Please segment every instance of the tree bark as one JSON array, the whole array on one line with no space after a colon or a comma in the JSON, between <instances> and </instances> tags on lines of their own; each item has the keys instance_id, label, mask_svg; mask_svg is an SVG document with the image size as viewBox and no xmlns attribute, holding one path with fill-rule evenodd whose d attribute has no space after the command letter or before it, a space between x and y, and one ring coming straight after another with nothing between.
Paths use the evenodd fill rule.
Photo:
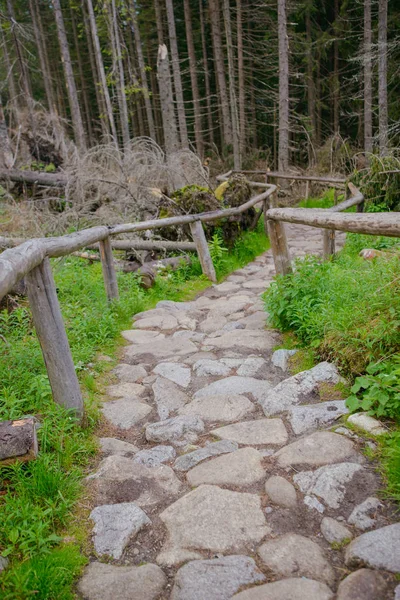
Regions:
<instances>
[{"instance_id":1,"label":"tree bark","mask_svg":"<svg viewBox=\"0 0 400 600\"><path fill-rule=\"evenodd\" d=\"M242 0L236 0L237 16L237 36L238 58L238 76L239 98L239 146L240 156L243 157L245 153L246 141L246 123L245 100L246 95L245 92L244 56L243 51L243 29Z\"/></svg>"},{"instance_id":2,"label":"tree bark","mask_svg":"<svg viewBox=\"0 0 400 600\"><path fill-rule=\"evenodd\" d=\"M218 83L219 103L222 114L223 146L233 144L232 126L230 114L225 75L225 70L224 57L222 43L220 15L220 9L219 0L210 0L209 3L211 29L212 33L214 54L215 68Z\"/></svg>"},{"instance_id":3,"label":"tree bark","mask_svg":"<svg viewBox=\"0 0 400 600\"><path fill-rule=\"evenodd\" d=\"M339 75L339 46L338 42L339 34L338 29L339 7L339 0L334 0L334 27L333 31L334 37L334 42L333 46L334 52L334 60L333 83L333 127L335 135L339 134L339 108L340 98L339 94L340 90Z\"/></svg>"},{"instance_id":4,"label":"tree bark","mask_svg":"<svg viewBox=\"0 0 400 600\"><path fill-rule=\"evenodd\" d=\"M102 58L95 16L93 8L92 0L87 0L87 5L88 9L92 40L94 49L94 54L102 93L105 103L109 125L112 137L116 145L118 138L114 119L112 106L107 83L106 78L103 60Z\"/></svg>"},{"instance_id":5,"label":"tree bark","mask_svg":"<svg viewBox=\"0 0 400 600\"><path fill-rule=\"evenodd\" d=\"M184 8L185 24L189 61L189 66L193 99L195 139L197 152L201 158L204 154L201 112L199 90L197 76L197 64L193 37L192 24L190 5L190 0L184 0Z\"/></svg>"},{"instance_id":6,"label":"tree bark","mask_svg":"<svg viewBox=\"0 0 400 600\"><path fill-rule=\"evenodd\" d=\"M11 169L14 161L9 138L8 133L7 124L5 120L1 97L0 95L0 167L8 169Z\"/></svg>"},{"instance_id":7,"label":"tree bark","mask_svg":"<svg viewBox=\"0 0 400 600\"><path fill-rule=\"evenodd\" d=\"M206 98L207 121L208 129L208 137L211 144L213 144L214 140L214 129L212 116L211 95L210 78L210 74L208 64L207 43L206 45L205 26L203 4L203 0L199 0L199 10L200 22L201 36L202 48L203 62L204 78Z\"/></svg>"},{"instance_id":8,"label":"tree bark","mask_svg":"<svg viewBox=\"0 0 400 600\"><path fill-rule=\"evenodd\" d=\"M120 37L118 17L115 0L111 0L110 11L110 24L111 42L114 66L117 72L117 78L116 82L117 94L123 146L126 147L129 143L130 138L128 110L125 87L125 77L122 56L122 50L120 42Z\"/></svg>"},{"instance_id":9,"label":"tree bark","mask_svg":"<svg viewBox=\"0 0 400 600\"><path fill-rule=\"evenodd\" d=\"M29 8L31 16L34 35L39 57L40 67L42 75L45 91L47 103L50 112L57 112L57 110L52 83L51 75L46 58L46 51L43 46L44 38L41 34L39 24L40 18L40 14L35 0L29 0Z\"/></svg>"},{"instance_id":10,"label":"tree bark","mask_svg":"<svg viewBox=\"0 0 400 600\"><path fill-rule=\"evenodd\" d=\"M160 0L154 0L155 11L156 17L157 35L158 39L158 45L163 45L164 43L163 21L162 16L162 10L160 2Z\"/></svg>"},{"instance_id":11,"label":"tree bark","mask_svg":"<svg viewBox=\"0 0 400 600\"><path fill-rule=\"evenodd\" d=\"M86 141L81 112L75 82L70 54L61 7L60 0L52 0L54 11L61 54L69 101L72 122L75 140L78 147L81 152L86 151Z\"/></svg>"},{"instance_id":12,"label":"tree bark","mask_svg":"<svg viewBox=\"0 0 400 600\"><path fill-rule=\"evenodd\" d=\"M288 52L289 52L287 31L286 0L278 0L278 22L279 66L279 138L278 161L278 170L282 172L287 172L289 165L289 69Z\"/></svg>"},{"instance_id":13,"label":"tree bark","mask_svg":"<svg viewBox=\"0 0 400 600\"><path fill-rule=\"evenodd\" d=\"M379 0L379 13L378 36L378 84L379 106L379 147L381 155L386 155L388 150L388 112L387 89L387 22L388 0Z\"/></svg>"},{"instance_id":14,"label":"tree bark","mask_svg":"<svg viewBox=\"0 0 400 600\"><path fill-rule=\"evenodd\" d=\"M172 0L166 0L166 6L168 25L169 36L174 84L178 118L180 139L182 148L186 148L189 146L186 119L183 94L178 48L176 33L174 13Z\"/></svg>"},{"instance_id":15,"label":"tree bark","mask_svg":"<svg viewBox=\"0 0 400 600\"><path fill-rule=\"evenodd\" d=\"M367 160L368 162L369 160L368 154L371 154L373 150L373 128L372 105L372 37L371 14L371 0L364 0L364 70L364 148Z\"/></svg>"},{"instance_id":16,"label":"tree bark","mask_svg":"<svg viewBox=\"0 0 400 600\"><path fill-rule=\"evenodd\" d=\"M230 7L229 0L223 0L223 14L225 25L226 39L227 43L228 65L228 74L231 117L233 142L234 168L239 171L241 167L240 147L239 140L240 139L235 86L235 71L233 49L233 43L231 26Z\"/></svg>"},{"instance_id":17,"label":"tree bark","mask_svg":"<svg viewBox=\"0 0 400 600\"><path fill-rule=\"evenodd\" d=\"M172 89L167 47L164 45L160 45L158 53L158 59L157 68L160 93L160 98L164 133L165 149L167 156L179 149L179 140L174 108Z\"/></svg>"},{"instance_id":18,"label":"tree bark","mask_svg":"<svg viewBox=\"0 0 400 600\"><path fill-rule=\"evenodd\" d=\"M311 129L310 134L311 143L315 144L317 127L316 120L316 110L315 87L313 72L314 64L313 58L312 43L311 13L310 15L311 8L311 4L308 4L306 11L306 21L307 55L307 89L308 111ZM312 153L310 153L309 160L311 162Z\"/></svg>"}]
</instances>

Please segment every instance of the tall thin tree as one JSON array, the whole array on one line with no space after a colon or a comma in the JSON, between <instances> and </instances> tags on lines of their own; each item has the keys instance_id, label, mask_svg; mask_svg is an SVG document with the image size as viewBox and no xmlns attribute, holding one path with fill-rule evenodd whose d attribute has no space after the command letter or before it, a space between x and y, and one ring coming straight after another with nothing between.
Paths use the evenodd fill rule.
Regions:
<instances>
[{"instance_id":1,"label":"tall thin tree","mask_svg":"<svg viewBox=\"0 0 400 600\"><path fill-rule=\"evenodd\" d=\"M279 171L286 172L289 165L289 57L288 59L289 49L287 30L286 0L278 0L278 34L279 56L279 135L278 158L278 165Z\"/></svg>"},{"instance_id":2,"label":"tall thin tree","mask_svg":"<svg viewBox=\"0 0 400 600\"><path fill-rule=\"evenodd\" d=\"M129 120L125 84L125 78L121 44L120 39L119 22L115 0L111 0L110 11L110 25L111 41L114 67L116 71L116 83L117 95L122 136L123 146L126 147L130 140L129 125Z\"/></svg>"},{"instance_id":3,"label":"tall thin tree","mask_svg":"<svg viewBox=\"0 0 400 600\"><path fill-rule=\"evenodd\" d=\"M172 86L167 47L160 44L158 54L157 70L158 76L160 93L160 97L163 125L165 146L165 150L167 155L179 149L179 140L173 100Z\"/></svg>"},{"instance_id":4,"label":"tall thin tree","mask_svg":"<svg viewBox=\"0 0 400 600\"><path fill-rule=\"evenodd\" d=\"M367 160L369 160L368 154L372 153L373 149L373 127L372 104L372 37L371 14L371 0L364 0L364 45L363 52L364 74L364 148Z\"/></svg>"},{"instance_id":5,"label":"tall thin tree","mask_svg":"<svg viewBox=\"0 0 400 600\"><path fill-rule=\"evenodd\" d=\"M208 58L205 27L205 19L203 5L203 0L199 0L199 6L200 26L202 49L202 55L204 76L204 80L206 99L207 120L208 130L208 135L210 143L213 144L214 140L214 128L212 114L210 76L210 72L208 64Z\"/></svg>"},{"instance_id":6,"label":"tall thin tree","mask_svg":"<svg viewBox=\"0 0 400 600\"><path fill-rule=\"evenodd\" d=\"M231 24L230 5L229 0L223 0L223 13L225 25L226 39L227 43L229 87L230 103L232 130L233 142L234 168L239 171L241 167L241 161L239 139L239 128L237 106L235 86L235 71L233 49L233 42Z\"/></svg>"},{"instance_id":7,"label":"tall thin tree","mask_svg":"<svg viewBox=\"0 0 400 600\"><path fill-rule=\"evenodd\" d=\"M388 0L379 0L378 25L378 85L379 107L379 147L381 156L387 154L388 148L388 108L387 85L387 54L388 50L387 39L387 24Z\"/></svg>"},{"instance_id":8,"label":"tall thin tree","mask_svg":"<svg viewBox=\"0 0 400 600\"><path fill-rule=\"evenodd\" d=\"M236 0L237 20L237 40L238 62L238 79L239 101L239 120L240 142L239 144L240 148L240 156L243 158L245 152L246 138L246 121L245 100L246 96L245 91L244 53L243 34L243 27L242 0Z\"/></svg>"},{"instance_id":9,"label":"tall thin tree","mask_svg":"<svg viewBox=\"0 0 400 600\"><path fill-rule=\"evenodd\" d=\"M46 58L46 51L43 46L44 38L41 34L39 26L40 16L36 0L29 0L29 8L31 16L32 24L36 45L38 51L41 73L42 73L45 92L48 107L51 112L56 112L57 110L53 88L51 75Z\"/></svg>"},{"instance_id":10,"label":"tall thin tree","mask_svg":"<svg viewBox=\"0 0 400 600\"><path fill-rule=\"evenodd\" d=\"M195 50L192 27L192 21L190 5L190 0L184 0L184 9L185 25L189 60L189 64L194 112L194 128L197 153L202 157L204 152L200 99L197 76L197 64Z\"/></svg>"}]
</instances>

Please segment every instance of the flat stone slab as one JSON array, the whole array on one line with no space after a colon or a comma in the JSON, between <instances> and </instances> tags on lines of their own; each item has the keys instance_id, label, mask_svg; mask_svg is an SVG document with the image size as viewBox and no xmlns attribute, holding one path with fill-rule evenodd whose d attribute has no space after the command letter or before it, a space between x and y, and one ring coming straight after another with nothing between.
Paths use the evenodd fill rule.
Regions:
<instances>
[{"instance_id":1,"label":"flat stone slab","mask_svg":"<svg viewBox=\"0 0 400 600\"><path fill-rule=\"evenodd\" d=\"M117 504L121 502L133 502L140 507L149 507L170 500L178 494L184 491L184 487L170 467L163 465L149 468L130 458L114 455L102 460L96 472L87 477L95 494L97 504Z\"/></svg>"},{"instance_id":2,"label":"flat stone slab","mask_svg":"<svg viewBox=\"0 0 400 600\"><path fill-rule=\"evenodd\" d=\"M177 458L174 465L174 469L177 471L187 471L195 466L199 463L213 456L216 456L233 452L238 449L238 444L234 442L224 440L222 441L210 443L205 446L194 451L183 455Z\"/></svg>"},{"instance_id":3,"label":"flat stone slab","mask_svg":"<svg viewBox=\"0 0 400 600\"><path fill-rule=\"evenodd\" d=\"M255 562L251 557L237 555L223 557L207 560L199 560L190 562L180 568L176 575L170 600L229 600L242 586L265 581L265 577L258 569Z\"/></svg>"},{"instance_id":4,"label":"flat stone slab","mask_svg":"<svg viewBox=\"0 0 400 600\"><path fill-rule=\"evenodd\" d=\"M303 471L294 475L293 480L298 486L303 493L316 495L323 500L325 504L331 508L335 509L339 508L345 496L346 490L346 486L352 479L356 473L364 470L362 466L357 463L345 463L323 466L313 471Z\"/></svg>"},{"instance_id":5,"label":"flat stone slab","mask_svg":"<svg viewBox=\"0 0 400 600\"><path fill-rule=\"evenodd\" d=\"M372 497L368 497L365 501L358 505L354 507L354 508L348 519L348 523L356 527L361 530L365 530L374 526L376 522L375 516L377 512L382 506L382 504L378 498Z\"/></svg>"},{"instance_id":6,"label":"flat stone slab","mask_svg":"<svg viewBox=\"0 0 400 600\"><path fill-rule=\"evenodd\" d=\"M266 542L257 550L263 563L277 575L285 577L294 576L311 578L332 585L335 580L335 575L320 546L308 538L297 534L290 533Z\"/></svg>"},{"instance_id":7,"label":"flat stone slab","mask_svg":"<svg viewBox=\"0 0 400 600\"><path fill-rule=\"evenodd\" d=\"M112 397L119 398L138 398L144 395L146 391L146 387L137 383L125 382L107 387L107 395Z\"/></svg>"},{"instance_id":8,"label":"flat stone slab","mask_svg":"<svg viewBox=\"0 0 400 600\"><path fill-rule=\"evenodd\" d=\"M144 465L148 467L153 467L158 466L166 462L169 462L175 458L176 454L175 450L172 446L160 445L149 449L141 450L135 454L134 461Z\"/></svg>"},{"instance_id":9,"label":"flat stone slab","mask_svg":"<svg viewBox=\"0 0 400 600\"><path fill-rule=\"evenodd\" d=\"M347 548L345 556L345 561L348 566L353 567L363 565L376 569L386 570L395 573L400 573L400 523L396 523L379 529L365 533L353 540Z\"/></svg>"},{"instance_id":10,"label":"flat stone slab","mask_svg":"<svg viewBox=\"0 0 400 600\"><path fill-rule=\"evenodd\" d=\"M233 596L231 600L333 600L334 596L333 592L329 589L327 585L320 582L304 578L289 578L248 589Z\"/></svg>"},{"instance_id":11,"label":"flat stone slab","mask_svg":"<svg viewBox=\"0 0 400 600\"><path fill-rule=\"evenodd\" d=\"M211 308L209 314L209 318L211 318L229 315L240 311L247 307L252 301L251 297L247 295L236 295L229 298L221 298L215 301L210 302L209 308Z\"/></svg>"},{"instance_id":12,"label":"flat stone slab","mask_svg":"<svg viewBox=\"0 0 400 600\"><path fill-rule=\"evenodd\" d=\"M219 330L227 323L227 319L222 316L215 316L213 317L208 317L200 323L199 328L200 331L206 334L209 334Z\"/></svg>"},{"instance_id":13,"label":"flat stone slab","mask_svg":"<svg viewBox=\"0 0 400 600\"><path fill-rule=\"evenodd\" d=\"M193 366L197 376L216 376L225 377L230 374L232 369L228 366L217 360L212 360L204 359L196 362Z\"/></svg>"},{"instance_id":14,"label":"flat stone slab","mask_svg":"<svg viewBox=\"0 0 400 600\"><path fill-rule=\"evenodd\" d=\"M151 423L146 426L145 436L148 441L161 442L169 442L176 445L184 445L188 443L193 443L197 441L199 433L203 433L204 429L204 422L198 416L190 415L180 415L155 423Z\"/></svg>"},{"instance_id":15,"label":"flat stone slab","mask_svg":"<svg viewBox=\"0 0 400 600\"><path fill-rule=\"evenodd\" d=\"M107 555L112 556L115 560L121 558L124 550L129 541L146 525L152 524L147 514L134 503L121 503L119 504L97 506L91 513L89 518L96 524L93 530L94 537L93 540L96 553L99 555Z\"/></svg>"},{"instance_id":16,"label":"flat stone slab","mask_svg":"<svg viewBox=\"0 0 400 600\"><path fill-rule=\"evenodd\" d=\"M183 366L180 363L166 362L164 363L159 363L153 370L153 372L165 378L170 380L183 388L187 388L191 380L191 372L190 368Z\"/></svg>"},{"instance_id":17,"label":"flat stone slab","mask_svg":"<svg viewBox=\"0 0 400 600\"><path fill-rule=\"evenodd\" d=\"M135 446L127 442L114 438L99 438L100 449L100 453L107 455L118 455L131 457L135 455L140 449Z\"/></svg>"},{"instance_id":18,"label":"flat stone slab","mask_svg":"<svg viewBox=\"0 0 400 600\"><path fill-rule=\"evenodd\" d=\"M271 389L271 385L268 381L247 377L232 376L214 382L197 391L194 396L196 398L219 395L236 394L242 394L251 393L255 398L259 399L269 389Z\"/></svg>"},{"instance_id":19,"label":"flat stone slab","mask_svg":"<svg viewBox=\"0 0 400 600\"><path fill-rule=\"evenodd\" d=\"M300 403L304 396L318 389L318 383L327 383L336 384L343 381L334 365L327 362L322 362L311 369L299 373L283 381L273 388L266 391L265 395L259 400L266 416L270 416L287 410L292 406Z\"/></svg>"},{"instance_id":20,"label":"flat stone slab","mask_svg":"<svg viewBox=\"0 0 400 600\"><path fill-rule=\"evenodd\" d=\"M256 375L259 370L265 366L266 362L263 358L255 357L247 357L237 371L237 375L244 377L252 377Z\"/></svg>"},{"instance_id":21,"label":"flat stone slab","mask_svg":"<svg viewBox=\"0 0 400 600\"><path fill-rule=\"evenodd\" d=\"M272 354L271 361L274 366L281 369L284 372L288 370L289 361L290 357L294 355L299 350L293 349L290 350L286 349L278 349Z\"/></svg>"},{"instance_id":22,"label":"flat stone slab","mask_svg":"<svg viewBox=\"0 0 400 600\"><path fill-rule=\"evenodd\" d=\"M279 446L287 443L288 435L285 426L282 420L278 418L272 419L263 418L258 420L246 421L226 426L212 430L212 434L222 439L236 442L245 445L275 445Z\"/></svg>"},{"instance_id":23,"label":"flat stone slab","mask_svg":"<svg viewBox=\"0 0 400 600\"><path fill-rule=\"evenodd\" d=\"M152 407L145 403L128 398L123 398L121 399L104 403L101 410L106 419L113 425L122 429L129 429L147 417L151 413Z\"/></svg>"},{"instance_id":24,"label":"flat stone slab","mask_svg":"<svg viewBox=\"0 0 400 600\"><path fill-rule=\"evenodd\" d=\"M262 540L270 531L268 527L262 510L260 496L253 494L236 492L223 489L216 486L202 485L181 498L161 513L160 517L168 531L168 539L162 551L157 558L157 563L171 566L186 560L202 558L201 551L240 553L248 546L252 546Z\"/></svg>"},{"instance_id":25,"label":"flat stone slab","mask_svg":"<svg viewBox=\"0 0 400 600\"><path fill-rule=\"evenodd\" d=\"M353 536L352 532L342 523L330 517L324 517L321 522L321 532L325 539L330 543L340 543L346 540L351 540Z\"/></svg>"},{"instance_id":26,"label":"flat stone slab","mask_svg":"<svg viewBox=\"0 0 400 600\"><path fill-rule=\"evenodd\" d=\"M364 431L373 435L382 435L388 432L381 422L366 413L356 413L349 416L347 420L349 423Z\"/></svg>"},{"instance_id":27,"label":"flat stone slab","mask_svg":"<svg viewBox=\"0 0 400 600\"><path fill-rule=\"evenodd\" d=\"M288 418L294 433L297 435L304 433L308 431L333 422L343 415L348 413L348 409L346 408L345 401L339 400L341 401L332 401L315 404L292 407L289 411Z\"/></svg>"},{"instance_id":28,"label":"flat stone slab","mask_svg":"<svg viewBox=\"0 0 400 600\"><path fill-rule=\"evenodd\" d=\"M157 406L157 411L160 419L166 419L174 412L181 408L187 403L189 402L189 397L174 383L169 379L162 377L158 377L152 386L152 388L154 395L154 400Z\"/></svg>"},{"instance_id":29,"label":"flat stone slab","mask_svg":"<svg viewBox=\"0 0 400 600\"><path fill-rule=\"evenodd\" d=\"M125 339L131 343L136 344L142 344L151 342L158 341L165 339L165 335L156 331L144 331L136 329L131 330L127 330L122 332L121 334Z\"/></svg>"},{"instance_id":30,"label":"flat stone slab","mask_svg":"<svg viewBox=\"0 0 400 600\"><path fill-rule=\"evenodd\" d=\"M157 565L151 564L147 564L137 567L129 566L127 567L115 566L109 564L97 562L92 562L86 568L83 576L78 583L78 590L85 600L133 600L132 591L133 589L137 600L157 600L165 587L167 582L167 578L161 569Z\"/></svg>"},{"instance_id":31,"label":"flat stone slab","mask_svg":"<svg viewBox=\"0 0 400 600\"><path fill-rule=\"evenodd\" d=\"M165 314L156 315L142 318L134 323L137 329L155 329L163 331L167 331L172 330L178 327L178 320L172 315L166 312Z\"/></svg>"},{"instance_id":32,"label":"flat stone slab","mask_svg":"<svg viewBox=\"0 0 400 600\"><path fill-rule=\"evenodd\" d=\"M295 508L297 505L297 495L294 486L284 478L280 476L272 476L267 481L265 485L265 490L270 500L274 503L285 508Z\"/></svg>"},{"instance_id":33,"label":"flat stone slab","mask_svg":"<svg viewBox=\"0 0 400 600\"><path fill-rule=\"evenodd\" d=\"M249 290L254 290L265 291L268 284L269 283L265 280L253 279L255 280L250 280L243 283L242 287Z\"/></svg>"},{"instance_id":34,"label":"flat stone slab","mask_svg":"<svg viewBox=\"0 0 400 600\"><path fill-rule=\"evenodd\" d=\"M122 363L113 369L113 373L116 374L120 381L124 383L134 383L141 382L147 375L147 371L143 366L139 365L131 365Z\"/></svg>"},{"instance_id":35,"label":"flat stone slab","mask_svg":"<svg viewBox=\"0 0 400 600\"><path fill-rule=\"evenodd\" d=\"M166 338L156 342L150 342L128 346L124 350L124 354L126 358L139 360L142 357L146 359L150 356L151 359L155 361L162 359L175 358L178 356L185 356L197 352L198 350L197 346L190 340L183 340L179 338Z\"/></svg>"},{"instance_id":36,"label":"flat stone slab","mask_svg":"<svg viewBox=\"0 0 400 600\"><path fill-rule=\"evenodd\" d=\"M229 422L236 421L254 412L255 408L254 404L244 396L236 395L217 395L198 398L187 404L179 410L179 414L184 415L197 415L207 422Z\"/></svg>"},{"instance_id":37,"label":"flat stone slab","mask_svg":"<svg viewBox=\"0 0 400 600\"><path fill-rule=\"evenodd\" d=\"M236 330L224 333L221 336L212 338L205 338L204 343L211 347L218 349L228 349L236 347L245 350L264 352L272 349L276 344L276 339L266 331L261 331L246 329L241 330Z\"/></svg>"},{"instance_id":38,"label":"flat stone slab","mask_svg":"<svg viewBox=\"0 0 400 600\"><path fill-rule=\"evenodd\" d=\"M383 600L386 598L391 598L388 595L388 586L384 577L378 572L368 569L360 569L347 576L339 585L337 596L337 600Z\"/></svg>"},{"instance_id":39,"label":"flat stone slab","mask_svg":"<svg viewBox=\"0 0 400 600\"><path fill-rule=\"evenodd\" d=\"M298 465L321 466L343 461L355 455L354 445L352 441L338 434L323 431L314 433L295 442L283 448L274 454L279 466L284 467Z\"/></svg>"},{"instance_id":40,"label":"flat stone slab","mask_svg":"<svg viewBox=\"0 0 400 600\"><path fill-rule=\"evenodd\" d=\"M266 474L261 465L262 456L258 451L252 448L243 448L231 453L223 455L202 463L195 467L187 473L187 481L192 486L198 486L202 484L221 485L240 487L256 484L265 478Z\"/></svg>"}]
</instances>

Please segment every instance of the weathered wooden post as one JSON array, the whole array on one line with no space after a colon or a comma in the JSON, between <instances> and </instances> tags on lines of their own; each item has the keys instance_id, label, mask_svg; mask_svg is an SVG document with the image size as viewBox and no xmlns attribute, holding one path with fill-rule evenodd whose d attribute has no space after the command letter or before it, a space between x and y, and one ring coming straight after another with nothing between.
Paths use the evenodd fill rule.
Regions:
<instances>
[{"instance_id":1,"label":"weathered wooden post","mask_svg":"<svg viewBox=\"0 0 400 600\"><path fill-rule=\"evenodd\" d=\"M325 260L329 259L331 256L335 254L335 230L323 229L323 256Z\"/></svg>"},{"instance_id":2,"label":"weathered wooden post","mask_svg":"<svg viewBox=\"0 0 400 600\"><path fill-rule=\"evenodd\" d=\"M84 404L69 345L59 304L54 280L49 259L46 257L41 264L29 272L25 277L27 288L27 293L32 312L33 320L42 351L53 395L54 401L68 409L72 409L78 418L82 418L84 413Z\"/></svg>"},{"instance_id":3,"label":"weathered wooden post","mask_svg":"<svg viewBox=\"0 0 400 600\"><path fill-rule=\"evenodd\" d=\"M203 274L209 279L213 282L217 282L216 274L209 250L207 242L201 220L197 220L190 224L190 228L194 243L195 242L197 251L201 265Z\"/></svg>"},{"instance_id":4,"label":"weathered wooden post","mask_svg":"<svg viewBox=\"0 0 400 600\"><path fill-rule=\"evenodd\" d=\"M285 275L292 272L289 248L288 249L285 227L283 223L279 221L275 221L267 219L268 204L268 200L264 200L264 226L270 241L276 273L279 274ZM270 208L274 208L274 195L270 195Z\"/></svg>"},{"instance_id":5,"label":"weathered wooden post","mask_svg":"<svg viewBox=\"0 0 400 600\"><path fill-rule=\"evenodd\" d=\"M108 301L111 302L119 299L119 294L116 273L110 238L110 236L99 242L100 257L101 259L104 282Z\"/></svg>"}]
</instances>

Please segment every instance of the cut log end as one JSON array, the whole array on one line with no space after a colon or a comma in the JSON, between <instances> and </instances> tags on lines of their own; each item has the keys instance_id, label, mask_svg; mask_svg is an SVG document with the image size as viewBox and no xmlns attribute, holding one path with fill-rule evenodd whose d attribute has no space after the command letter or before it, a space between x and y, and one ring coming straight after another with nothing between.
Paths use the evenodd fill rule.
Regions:
<instances>
[{"instance_id":1,"label":"cut log end","mask_svg":"<svg viewBox=\"0 0 400 600\"><path fill-rule=\"evenodd\" d=\"M17 420L0 422L0 466L4 466L18 461L23 462L35 459L38 452L38 445L35 421L34 417Z\"/></svg>"}]
</instances>

